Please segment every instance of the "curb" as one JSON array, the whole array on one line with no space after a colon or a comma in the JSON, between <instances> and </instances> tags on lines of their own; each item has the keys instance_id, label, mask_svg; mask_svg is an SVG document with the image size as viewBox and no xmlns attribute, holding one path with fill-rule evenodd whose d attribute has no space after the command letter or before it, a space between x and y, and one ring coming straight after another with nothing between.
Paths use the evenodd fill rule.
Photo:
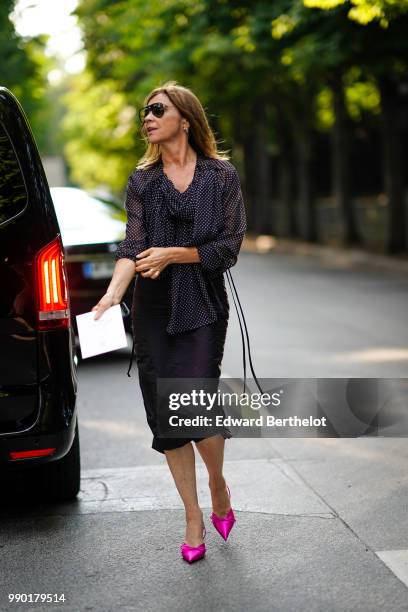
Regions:
<instances>
[{"instance_id":1,"label":"curb","mask_svg":"<svg viewBox=\"0 0 408 612\"><path fill-rule=\"evenodd\" d=\"M242 251L260 254L272 253L281 254L290 254L317 259L323 263L345 268L353 266L398 273L408 275L408 255L385 255L360 249L315 244L299 240L292 240L284 238L278 238L272 235L265 235L247 234L243 240Z\"/></svg>"}]
</instances>

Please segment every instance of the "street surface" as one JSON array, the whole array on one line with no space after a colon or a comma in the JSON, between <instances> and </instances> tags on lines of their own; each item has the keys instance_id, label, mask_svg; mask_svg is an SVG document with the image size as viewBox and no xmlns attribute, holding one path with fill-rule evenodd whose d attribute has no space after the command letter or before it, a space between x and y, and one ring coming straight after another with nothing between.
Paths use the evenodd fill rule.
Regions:
<instances>
[{"instance_id":1,"label":"street surface","mask_svg":"<svg viewBox=\"0 0 408 612\"><path fill-rule=\"evenodd\" d=\"M408 446L404 437L231 439L226 441L225 470L237 522L227 543L220 538L209 521L211 507L205 468L197 454L199 496L207 526L206 559L190 566L181 559L179 549L184 533L184 513L163 455L153 451L134 362L130 378L126 375L130 351L124 350L80 362L78 400L83 478L78 502L48 506L31 503L3 506L0 539L2 558L0 610L127 611L249 611L258 612L408 611ZM356 267L334 266L292 255L242 253L238 264L232 270L250 334L252 358L258 378L332 377L405 378L408 370L408 277L400 274ZM236 311L230 294L230 321L223 364L223 377L242 378L242 347ZM33 604L8 604L8 593L65 593L65 603Z\"/></svg>"}]
</instances>

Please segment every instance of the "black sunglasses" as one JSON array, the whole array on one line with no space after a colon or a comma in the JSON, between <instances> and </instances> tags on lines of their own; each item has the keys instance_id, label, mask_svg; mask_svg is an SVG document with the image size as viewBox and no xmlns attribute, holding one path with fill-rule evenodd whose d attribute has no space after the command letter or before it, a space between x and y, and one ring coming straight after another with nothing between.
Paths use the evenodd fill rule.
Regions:
<instances>
[{"instance_id":1,"label":"black sunglasses","mask_svg":"<svg viewBox=\"0 0 408 612\"><path fill-rule=\"evenodd\" d=\"M162 117L165 111L169 106L159 102L158 103L154 103L150 105L145 106L139 110L139 119L142 124L150 111L155 117L160 118Z\"/></svg>"}]
</instances>

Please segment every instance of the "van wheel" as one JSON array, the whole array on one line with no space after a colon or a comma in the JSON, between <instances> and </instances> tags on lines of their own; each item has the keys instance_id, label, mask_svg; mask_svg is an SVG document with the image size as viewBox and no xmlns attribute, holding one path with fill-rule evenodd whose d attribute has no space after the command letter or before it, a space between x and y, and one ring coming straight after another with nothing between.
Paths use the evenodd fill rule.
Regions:
<instances>
[{"instance_id":1,"label":"van wheel","mask_svg":"<svg viewBox=\"0 0 408 612\"><path fill-rule=\"evenodd\" d=\"M78 419L76 423L74 439L70 450L63 458L43 465L38 474L40 482L39 484L45 499L52 501L67 501L75 499L80 489L80 453Z\"/></svg>"}]
</instances>

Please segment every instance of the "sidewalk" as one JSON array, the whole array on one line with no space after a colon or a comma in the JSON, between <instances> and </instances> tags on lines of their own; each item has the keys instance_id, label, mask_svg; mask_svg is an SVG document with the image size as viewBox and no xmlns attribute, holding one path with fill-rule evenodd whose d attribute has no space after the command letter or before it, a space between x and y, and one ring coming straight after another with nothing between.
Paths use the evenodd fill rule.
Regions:
<instances>
[{"instance_id":1,"label":"sidewalk","mask_svg":"<svg viewBox=\"0 0 408 612\"><path fill-rule=\"evenodd\" d=\"M223 541L213 528L209 519L210 505L206 472L201 460L197 464L199 496L207 528L205 559L190 565L181 559L179 549L184 532L184 512L166 465L84 471L80 497L78 503L28 510L18 510L13 518L2 517L1 540L7 563L3 563L2 578L3 592L38 592L41 576L44 592L65 593L66 603L42 608L25 604L13 605L13 610L125 611L236 612L295 612L374 611L402 612L408 609L408 546L407 477L408 451L405 439L390 438L328 439L254 439L250 458L225 461L225 475L230 488L237 521L227 542ZM37 558L36 571L21 560ZM237 447L246 440L230 440Z\"/></svg>"},{"instance_id":2,"label":"sidewalk","mask_svg":"<svg viewBox=\"0 0 408 612\"><path fill-rule=\"evenodd\" d=\"M357 267L364 269L382 270L394 273L408 275L408 255L391 256L374 253L360 249L349 249L342 247L319 245L299 240L293 240L267 235L248 234L245 238L242 247L243 251L255 253L266 253L289 254L317 259L327 265L346 268L351 267Z\"/></svg>"}]
</instances>

